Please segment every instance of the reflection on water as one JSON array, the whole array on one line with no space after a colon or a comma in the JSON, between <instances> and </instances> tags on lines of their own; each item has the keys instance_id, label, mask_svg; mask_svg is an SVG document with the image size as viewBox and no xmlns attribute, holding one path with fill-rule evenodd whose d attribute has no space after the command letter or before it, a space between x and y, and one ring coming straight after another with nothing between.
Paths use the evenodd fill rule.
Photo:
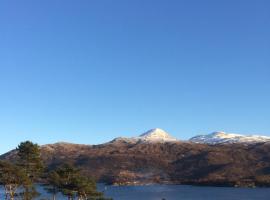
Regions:
<instances>
[{"instance_id":1,"label":"reflection on water","mask_svg":"<svg viewBox=\"0 0 270 200\"><path fill-rule=\"evenodd\" d=\"M170 200L270 200L270 188L257 188L253 189L249 188L236 188L214 187L201 187L195 186L173 185L155 185L153 186L127 186L115 187L113 186L109 187L106 193L107 195L112 197L116 200L159 200L163 199Z\"/></svg>"},{"instance_id":2,"label":"reflection on water","mask_svg":"<svg viewBox=\"0 0 270 200\"><path fill-rule=\"evenodd\" d=\"M104 186L103 184L99 184L98 187L100 191L105 191L106 196L114 198L114 200L160 200L164 199L169 200L270 200L270 188L256 188L252 189L248 188L237 188L215 187L200 187L196 186L174 185L162 185L140 186ZM51 195L46 192L43 187L39 186L38 185L37 189L42 195L35 199L52 199ZM2 187L0 190L0 200L4 199L4 192ZM57 195L57 200L68 199L60 194Z\"/></svg>"}]
</instances>

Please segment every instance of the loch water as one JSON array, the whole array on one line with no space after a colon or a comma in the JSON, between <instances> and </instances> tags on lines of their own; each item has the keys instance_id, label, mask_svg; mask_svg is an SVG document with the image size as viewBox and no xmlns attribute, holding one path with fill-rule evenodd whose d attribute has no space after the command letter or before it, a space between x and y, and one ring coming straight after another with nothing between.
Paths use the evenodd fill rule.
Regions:
<instances>
[{"instance_id":1,"label":"loch water","mask_svg":"<svg viewBox=\"0 0 270 200\"><path fill-rule=\"evenodd\" d=\"M107 197L111 197L115 200L160 200L164 199L169 200L270 200L270 188L242 188L220 187L206 187L183 185L160 185L138 186L106 186L102 184L98 184L98 188L100 191L104 191ZM51 195L46 192L42 186L38 186L38 191L42 194L36 200L51 199ZM61 194L57 194L57 200L66 200L67 198L62 196ZM4 199L4 192L1 186L0 193L0 199Z\"/></svg>"}]
</instances>

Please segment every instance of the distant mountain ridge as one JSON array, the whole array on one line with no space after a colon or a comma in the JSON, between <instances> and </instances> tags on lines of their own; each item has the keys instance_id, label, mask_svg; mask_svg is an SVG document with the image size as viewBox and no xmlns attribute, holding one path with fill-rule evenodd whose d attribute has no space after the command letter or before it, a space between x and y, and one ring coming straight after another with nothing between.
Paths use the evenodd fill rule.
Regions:
<instances>
[{"instance_id":1,"label":"distant mountain ridge","mask_svg":"<svg viewBox=\"0 0 270 200\"><path fill-rule=\"evenodd\" d=\"M254 135L245 135L229 133L221 132L213 132L213 133L206 135L200 135L193 137L190 139L188 140L191 142L198 143L215 145L216 144L223 144L242 143L255 143L270 142L270 137L266 136Z\"/></svg>"},{"instance_id":2,"label":"distant mountain ridge","mask_svg":"<svg viewBox=\"0 0 270 200\"><path fill-rule=\"evenodd\" d=\"M222 131L217 131L219 132L214 132L210 134L202 135L198 135L193 137L186 141L189 142L204 144L216 145L221 144L245 143L255 143L270 142L270 137L266 136L256 135L244 135L231 133L227 133ZM116 138L111 142L118 141L123 141L132 143L141 142L147 142L145 143L154 142L176 142L185 141L183 140L179 140L172 136L170 134L163 130L159 128L154 128L144 133L137 137L120 137Z\"/></svg>"}]
</instances>

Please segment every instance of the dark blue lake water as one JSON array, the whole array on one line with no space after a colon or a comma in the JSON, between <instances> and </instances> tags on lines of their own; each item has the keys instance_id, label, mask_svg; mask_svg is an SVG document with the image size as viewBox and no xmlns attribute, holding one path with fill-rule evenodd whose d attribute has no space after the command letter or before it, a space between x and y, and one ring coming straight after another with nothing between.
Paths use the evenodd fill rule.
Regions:
<instances>
[{"instance_id":1,"label":"dark blue lake water","mask_svg":"<svg viewBox=\"0 0 270 200\"><path fill-rule=\"evenodd\" d=\"M270 188L253 188L255 189L247 188L239 188L217 187L200 187L196 186L174 185L152 185L150 186L107 186L105 192L106 196L114 198L114 200L162 200L162 198L169 200L270 200ZM42 193L42 195L36 199L51 199L51 195L47 193L42 187L38 187L38 191ZM3 187L0 191L0 199L4 199ZM68 199L59 194L57 197L57 200ZM104 185L99 185L99 190L102 191L104 190Z\"/></svg>"}]
</instances>

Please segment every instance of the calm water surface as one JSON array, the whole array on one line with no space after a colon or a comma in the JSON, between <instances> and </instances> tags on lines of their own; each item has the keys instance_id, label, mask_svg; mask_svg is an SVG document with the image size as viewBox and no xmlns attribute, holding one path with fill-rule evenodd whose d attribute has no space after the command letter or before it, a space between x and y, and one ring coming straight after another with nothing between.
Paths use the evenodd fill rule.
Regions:
<instances>
[{"instance_id":1,"label":"calm water surface","mask_svg":"<svg viewBox=\"0 0 270 200\"><path fill-rule=\"evenodd\" d=\"M106 190L105 191L106 196L114 198L114 200L160 200L163 198L167 200L270 200L270 188L256 188L252 189L248 188L237 188L215 187L200 187L196 186L174 185L162 185L140 186L109 186L99 185L98 187L100 191ZM50 199L51 195L46 192L43 187L38 187L38 191L42 193L42 195L36 199ZM68 199L58 194L57 200ZM3 196L3 188L1 188L0 193L0 199L4 199Z\"/></svg>"}]
</instances>

